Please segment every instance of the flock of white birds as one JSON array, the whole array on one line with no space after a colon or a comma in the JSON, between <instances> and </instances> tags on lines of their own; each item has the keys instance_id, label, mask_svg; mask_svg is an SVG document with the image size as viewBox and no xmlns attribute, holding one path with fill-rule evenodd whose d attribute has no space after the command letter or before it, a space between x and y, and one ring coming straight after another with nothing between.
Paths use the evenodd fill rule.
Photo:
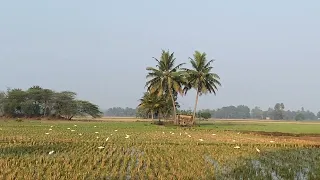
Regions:
<instances>
[{"instance_id":1,"label":"flock of white birds","mask_svg":"<svg viewBox=\"0 0 320 180\"><path fill-rule=\"evenodd\" d=\"M75 132L76 130L69 128L66 129L72 131L70 132ZM126 134L125 138L127 139L130 138L130 135ZM55 126L50 126L49 132L50 131L54 130L52 128ZM99 145L98 149L103 149L106 147L100 146ZM50 155L54 153L55 151L53 151L53 150L48 153ZM51 133L47 132L44 134L48 135ZM111 138L109 137L107 137L106 140L107 141ZM80 136L82 136L82 133L77 134ZM100 133L96 131L95 134L99 134ZM95 138L99 139L100 137L98 136ZM74 125L74 127L77 127L77 125ZM94 126L94 128L97 128L97 126ZM113 130L116 132L119 130ZM110 134L111 136L114 134Z\"/></svg>"},{"instance_id":2,"label":"flock of white birds","mask_svg":"<svg viewBox=\"0 0 320 180\"><path fill-rule=\"evenodd\" d=\"M185 136L186 134L189 138L193 137L191 135L186 132L185 131ZM70 132L75 132L76 130L69 128L66 129L72 131ZM126 134L125 139L129 139L130 137L130 135ZM260 149L259 150L256 146L256 150L259 154L261 152ZM235 149L240 149L240 145L239 147L238 145L233 148ZM98 149L103 149L106 147L100 146L99 145ZM48 153L50 155L54 153L55 151L54 152L53 150ZM205 140L201 138L200 137L199 141L202 142ZM169 133L172 135L176 134L175 133L170 131ZM52 128L55 126L51 126L49 130L50 131L52 131ZM107 137L106 140L107 141L111 138L109 137ZM44 134L48 135L51 133L48 132ZM274 143L276 141L270 141L270 143ZM82 134L80 133L77 135L82 136ZM95 134L99 134L99 132L95 132ZM212 134L212 136L216 136L216 134ZM101 137L97 136L96 138L98 139ZM180 133L180 137L182 135L181 131ZM77 125L74 125L74 127L77 127ZM97 126L94 126L94 128L97 128ZM116 132L119 130L113 130ZM164 134L165 134L165 132L161 132ZM233 142L236 142L234 139ZM111 136L114 134L110 134ZM241 133L236 133L239 134Z\"/></svg>"}]
</instances>

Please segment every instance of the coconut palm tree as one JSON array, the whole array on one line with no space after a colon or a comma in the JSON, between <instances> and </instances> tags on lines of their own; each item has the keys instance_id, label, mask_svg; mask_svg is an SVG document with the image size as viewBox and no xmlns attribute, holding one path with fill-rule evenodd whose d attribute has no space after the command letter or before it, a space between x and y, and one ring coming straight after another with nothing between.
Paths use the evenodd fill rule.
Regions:
<instances>
[{"instance_id":1,"label":"coconut palm tree","mask_svg":"<svg viewBox=\"0 0 320 180\"><path fill-rule=\"evenodd\" d=\"M144 108L149 115L150 112L152 120L154 119L154 115L156 111L157 111L163 106L166 101L165 101L164 97L160 96L158 96L149 92L145 92L143 96L140 100L140 105L139 103L138 108Z\"/></svg>"},{"instance_id":2,"label":"coconut palm tree","mask_svg":"<svg viewBox=\"0 0 320 180\"><path fill-rule=\"evenodd\" d=\"M143 96L140 100L140 105L139 103L138 108L142 108L147 114L151 114L151 118L154 119L154 114L158 114L159 120L160 122L160 113L164 118L169 113L167 112L172 112L171 102L171 98L167 98L169 97L165 94L159 96L155 93L145 92ZM176 107L179 107L179 105L176 101Z\"/></svg>"},{"instance_id":3,"label":"coconut palm tree","mask_svg":"<svg viewBox=\"0 0 320 180\"><path fill-rule=\"evenodd\" d=\"M148 75L146 76L147 80L146 86L150 92L151 93L157 93L159 97L160 95L168 93L171 99L173 110L173 119L176 124L176 105L174 95L176 93L183 95L183 89L182 87L185 82L186 84L186 80L185 76L186 74L181 71L180 72L180 67L185 63L183 63L176 65L176 60L174 57L174 53L169 53L171 52L162 50L161 56L159 61L158 59L153 57L157 62L156 68L152 67L147 67Z\"/></svg>"},{"instance_id":4,"label":"coconut palm tree","mask_svg":"<svg viewBox=\"0 0 320 180\"><path fill-rule=\"evenodd\" d=\"M185 70L188 74L188 83L185 87L184 90L185 94L193 87L196 91L196 97L194 109L193 114L193 123L195 123L195 118L198 102L198 98L203 94L212 93L216 95L216 91L219 90L217 86L221 86L220 79L220 78L217 74L212 72L213 66L212 68L211 64L215 60L210 60L209 62L206 58L206 53L202 53L198 51L195 51L193 58L189 58L191 63L192 67L191 69L182 69Z\"/></svg>"}]
</instances>

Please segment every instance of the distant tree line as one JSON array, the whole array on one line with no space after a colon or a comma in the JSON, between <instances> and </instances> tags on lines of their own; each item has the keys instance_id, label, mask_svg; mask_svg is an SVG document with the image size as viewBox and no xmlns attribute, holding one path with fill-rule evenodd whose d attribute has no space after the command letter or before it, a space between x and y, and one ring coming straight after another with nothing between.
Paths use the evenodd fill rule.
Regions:
<instances>
[{"instance_id":1,"label":"distant tree line","mask_svg":"<svg viewBox=\"0 0 320 180\"><path fill-rule=\"evenodd\" d=\"M320 112L318 112L316 116L313 112L312 112L303 108L301 110L293 111L289 110L285 110L284 107L283 103L277 103L274 108L270 108L267 110L262 110L261 108L257 107L251 109L247 106L242 105L236 106L230 106L219 108L215 110L205 109L207 110L202 110L210 113L212 118L221 119L261 119L282 120L317 120L320 116Z\"/></svg>"},{"instance_id":2,"label":"distant tree line","mask_svg":"<svg viewBox=\"0 0 320 180\"><path fill-rule=\"evenodd\" d=\"M43 117L52 118L66 119L70 120L76 116L91 116L95 118L100 117L102 114L98 106L88 101L80 100L76 99L76 92L67 91L57 92L50 89L45 89L39 86L33 86L25 91L21 89L7 89L7 91L0 92L0 116L3 117L15 118L16 117L35 118L39 118Z\"/></svg>"},{"instance_id":3,"label":"distant tree line","mask_svg":"<svg viewBox=\"0 0 320 180\"><path fill-rule=\"evenodd\" d=\"M130 108L128 107L124 108L118 107L112 107L114 108L109 108L109 109L105 111L104 115L106 116L113 117L135 117L136 115L136 113L137 109Z\"/></svg>"},{"instance_id":4,"label":"distant tree line","mask_svg":"<svg viewBox=\"0 0 320 180\"><path fill-rule=\"evenodd\" d=\"M303 108L300 110L295 111L289 110L285 110L285 107L283 103L276 103L274 108L270 108L266 110L262 110L260 107L255 107L251 109L247 106L243 105L235 106L228 106L216 109L203 109L196 112L196 117L203 119L215 118L216 119L260 119L283 120L295 120L299 121L306 120L317 120L320 116L320 111L316 114L310 111ZM123 108L117 107L119 108L111 108L107 111L106 115L111 116L129 116L133 117L135 116L139 118L151 118L151 114L139 108L134 109L132 108ZM192 115L194 111L190 110L184 110L178 109L176 113L187 115Z\"/></svg>"}]
</instances>

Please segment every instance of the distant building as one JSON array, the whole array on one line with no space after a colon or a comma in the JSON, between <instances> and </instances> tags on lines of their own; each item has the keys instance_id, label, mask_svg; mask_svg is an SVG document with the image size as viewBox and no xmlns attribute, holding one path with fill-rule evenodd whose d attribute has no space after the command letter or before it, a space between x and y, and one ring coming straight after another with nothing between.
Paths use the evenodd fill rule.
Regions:
<instances>
[{"instance_id":1,"label":"distant building","mask_svg":"<svg viewBox=\"0 0 320 180\"><path fill-rule=\"evenodd\" d=\"M270 120L270 117L266 117L266 120Z\"/></svg>"}]
</instances>

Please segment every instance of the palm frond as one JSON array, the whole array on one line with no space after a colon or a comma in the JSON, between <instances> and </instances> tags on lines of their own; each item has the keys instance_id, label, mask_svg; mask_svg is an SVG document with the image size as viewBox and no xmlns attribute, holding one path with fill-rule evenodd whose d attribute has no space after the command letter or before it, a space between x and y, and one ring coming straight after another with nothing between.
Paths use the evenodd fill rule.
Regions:
<instances>
[{"instance_id":1,"label":"palm frond","mask_svg":"<svg viewBox=\"0 0 320 180\"><path fill-rule=\"evenodd\" d=\"M158 62L159 65L160 63L160 62L157 58L153 57L152 58Z\"/></svg>"},{"instance_id":2,"label":"palm frond","mask_svg":"<svg viewBox=\"0 0 320 180\"><path fill-rule=\"evenodd\" d=\"M184 86L184 91L185 95L191 88L197 89L196 90L200 95L208 93L213 93L215 94L217 90L217 86L221 86L221 84L219 81L220 77L216 74L210 71L214 68L210 65L215 61L213 60L207 61L206 57L206 53L202 53L198 51L195 51L193 58L189 58L192 68L190 69L182 69L188 73L188 84Z\"/></svg>"},{"instance_id":3,"label":"palm frond","mask_svg":"<svg viewBox=\"0 0 320 180\"><path fill-rule=\"evenodd\" d=\"M188 59L190 59L190 63L192 66L192 68L198 71L198 67L197 63L194 59L190 58Z\"/></svg>"},{"instance_id":4,"label":"palm frond","mask_svg":"<svg viewBox=\"0 0 320 180\"><path fill-rule=\"evenodd\" d=\"M181 63L179 64L173 68L171 69L171 73L173 71L177 71L179 69L184 65L185 65L185 63Z\"/></svg>"},{"instance_id":5,"label":"palm frond","mask_svg":"<svg viewBox=\"0 0 320 180\"><path fill-rule=\"evenodd\" d=\"M183 94L183 90L182 92L183 88L182 90L181 85L179 82L175 81L173 81L172 88L175 92L177 92L182 95Z\"/></svg>"},{"instance_id":6,"label":"palm frond","mask_svg":"<svg viewBox=\"0 0 320 180\"><path fill-rule=\"evenodd\" d=\"M216 60L213 59L209 61L204 65L204 67L205 69L210 67L210 64L214 62Z\"/></svg>"}]
</instances>

